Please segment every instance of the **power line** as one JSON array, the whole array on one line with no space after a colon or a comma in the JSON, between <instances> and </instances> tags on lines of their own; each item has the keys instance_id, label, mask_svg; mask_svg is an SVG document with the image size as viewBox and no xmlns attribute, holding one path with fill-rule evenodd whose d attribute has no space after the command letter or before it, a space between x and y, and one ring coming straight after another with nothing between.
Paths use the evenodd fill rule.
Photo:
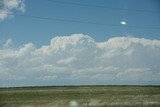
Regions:
<instances>
[{"instance_id":1,"label":"power line","mask_svg":"<svg viewBox=\"0 0 160 107\"><path fill-rule=\"evenodd\" d=\"M159 25L158 27L150 26L143 26L129 25L123 25L117 24L103 23L88 21L84 21L72 19L66 19L58 18L42 17L38 16L28 15L15 14L11 14L9 15L13 15L21 17L31 18L45 20L53 21L68 22L77 23L88 24L97 25L108 26L119 27L123 27L121 26L128 28L126 27L130 28L134 28L147 29L151 29L160 30L160 29Z\"/></svg>"},{"instance_id":2,"label":"power line","mask_svg":"<svg viewBox=\"0 0 160 107\"><path fill-rule=\"evenodd\" d=\"M151 13L160 13L160 9L159 11L151 10L147 10L133 9L120 8L116 7L111 7L96 5L84 4L72 2L67 2L69 1L65 2L67 1L52 0L45 0L43 1L47 1L60 4L73 5L82 6L96 8L102 8L116 10L130 11L140 12Z\"/></svg>"}]
</instances>

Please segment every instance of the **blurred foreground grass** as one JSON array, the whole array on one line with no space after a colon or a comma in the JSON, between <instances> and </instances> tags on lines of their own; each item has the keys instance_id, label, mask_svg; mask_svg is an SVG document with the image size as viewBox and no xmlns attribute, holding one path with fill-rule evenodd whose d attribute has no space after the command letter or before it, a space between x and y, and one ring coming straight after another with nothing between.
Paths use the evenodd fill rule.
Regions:
<instances>
[{"instance_id":1,"label":"blurred foreground grass","mask_svg":"<svg viewBox=\"0 0 160 107\"><path fill-rule=\"evenodd\" d=\"M33 87L5 88L1 88L0 91L0 107L160 107L160 86L68 86L58 87L52 86L54 87Z\"/></svg>"}]
</instances>

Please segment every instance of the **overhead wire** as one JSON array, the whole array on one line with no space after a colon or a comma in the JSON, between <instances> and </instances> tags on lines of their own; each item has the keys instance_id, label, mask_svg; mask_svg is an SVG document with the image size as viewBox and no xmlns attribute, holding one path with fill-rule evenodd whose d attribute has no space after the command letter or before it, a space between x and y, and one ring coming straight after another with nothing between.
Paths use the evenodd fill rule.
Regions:
<instances>
[{"instance_id":1,"label":"overhead wire","mask_svg":"<svg viewBox=\"0 0 160 107\"><path fill-rule=\"evenodd\" d=\"M72 2L65 1L55 0L45 0L43 1L48 1L54 3L62 4L71 5L83 6L88 7L98 8L102 8L116 10L130 11L141 12L152 13L156 13L160 14L160 10L148 10L134 9L123 8L115 7L110 7L99 5L84 4L80 3Z\"/></svg>"},{"instance_id":2,"label":"overhead wire","mask_svg":"<svg viewBox=\"0 0 160 107\"><path fill-rule=\"evenodd\" d=\"M107 26L118 27L125 26L123 27L134 28L149 29L155 29L160 30L160 27L158 26L154 27L156 26L143 26L129 25L114 24L108 23L104 23L96 22L88 21L84 21L72 19L67 19L59 18L49 17L45 17L30 15L16 14L9 14L12 15L22 17L31 18L45 20L53 21L68 22L76 23L87 24L98 25Z\"/></svg>"},{"instance_id":3,"label":"overhead wire","mask_svg":"<svg viewBox=\"0 0 160 107\"><path fill-rule=\"evenodd\" d=\"M45 20L56 21L67 22L78 23L87 24L98 25L109 26L118 27L122 27L122 26L126 28L128 27L129 28L134 28L149 29L156 29L160 30L160 26L145 26L129 25L114 24L110 23L104 23L89 21L85 21L73 19L66 19L60 18L48 17L44 17L32 15L17 14L9 13L8 13L6 14L12 15L22 17L31 18ZM122 8L112 7L100 6L96 5L84 4L72 2L55 0L45 0L43 1L48 1L56 3L71 5L77 5L81 6L94 7L100 8L113 9L120 10L131 11L146 12L154 12L158 13L157 12L159 13L160 11L145 10L133 9L128 9ZM5 14L7 13L1 13L0 14Z\"/></svg>"}]
</instances>

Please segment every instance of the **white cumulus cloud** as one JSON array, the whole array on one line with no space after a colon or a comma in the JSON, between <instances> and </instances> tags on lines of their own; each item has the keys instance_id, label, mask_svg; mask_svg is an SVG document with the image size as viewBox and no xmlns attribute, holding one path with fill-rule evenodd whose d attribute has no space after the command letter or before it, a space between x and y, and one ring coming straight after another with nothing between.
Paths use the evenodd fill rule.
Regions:
<instances>
[{"instance_id":1,"label":"white cumulus cloud","mask_svg":"<svg viewBox=\"0 0 160 107\"><path fill-rule=\"evenodd\" d=\"M76 34L69 36L60 36L54 37L48 45L44 45L38 48L32 43L28 43L18 47L13 47L13 43L11 39L7 40L5 44L0 48L0 78L1 86L10 85L26 85L30 84L35 85L43 85L42 82L46 85L71 84L160 84L160 40L152 40L143 38L127 37L115 37L110 39L103 42L97 42L89 36L81 34Z\"/></svg>"},{"instance_id":2,"label":"white cumulus cloud","mask_svg":"<svg viewBox=\"0 0 160 107\"><path fill-rule=\"evenodd\" d=\"M14 10L21 11L19 12L24 12L25 11L25 7L24 0L0 0L0 21L2 21L7 18L7 17L12 16Z\"/></svg>"},{"instance_id":3,"label":"white cumulus cloud","mask_svg":"<svg viewBox=\"0 0 160 107\"><path fill-rule=\"evenodd\" d=\"M58 64L68 64L75 63L76 59L74 57L71 57L57 61Z\"/></svg>"}]
</instances>

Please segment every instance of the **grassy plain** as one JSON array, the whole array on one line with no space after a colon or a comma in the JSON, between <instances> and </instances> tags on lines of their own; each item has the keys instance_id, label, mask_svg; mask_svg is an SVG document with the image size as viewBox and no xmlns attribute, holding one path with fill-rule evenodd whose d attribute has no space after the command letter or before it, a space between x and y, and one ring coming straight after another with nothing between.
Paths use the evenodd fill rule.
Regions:
<instances>
[{"instance_id":1,"label":"grassy plain","mask_svg":"<svg viewBox=\"0 0 160 107\"><path fill-rule=\"evenodd\" d=\"M160 107L160 86L60 86L46 86L42 87L27 87L7 88L0 88L0 107Z\"/></svg>"}]
</instances>

